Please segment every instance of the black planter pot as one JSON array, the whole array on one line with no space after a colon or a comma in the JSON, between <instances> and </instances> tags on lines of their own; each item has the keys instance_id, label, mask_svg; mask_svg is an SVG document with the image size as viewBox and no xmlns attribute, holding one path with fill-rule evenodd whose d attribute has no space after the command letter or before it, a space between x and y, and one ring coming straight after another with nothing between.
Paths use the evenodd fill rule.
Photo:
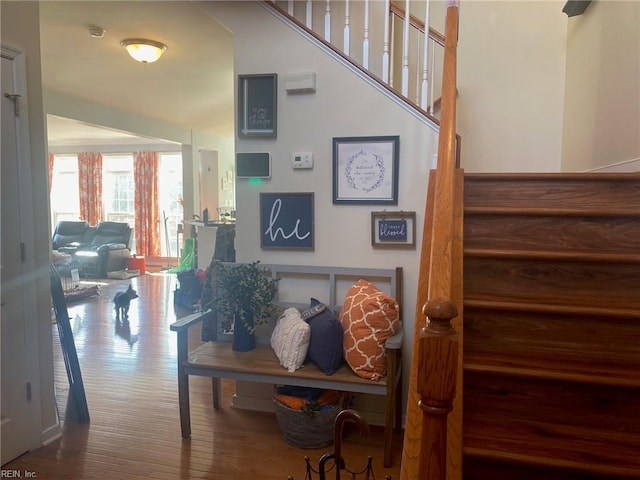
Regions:
<instances>
[{"instance_id":1,"label":"black planter pot","mask_svg":"<svg viewBox=\"0 0 640 480\"><path fill-rule=\"evenodd\" d=\"M248 331L245 325L245 322L239 321L234 321L234 328L232 342L232 351L244 352L249 351L255 349L255 337L254 333Z\"/></svg>"}]
</instances>

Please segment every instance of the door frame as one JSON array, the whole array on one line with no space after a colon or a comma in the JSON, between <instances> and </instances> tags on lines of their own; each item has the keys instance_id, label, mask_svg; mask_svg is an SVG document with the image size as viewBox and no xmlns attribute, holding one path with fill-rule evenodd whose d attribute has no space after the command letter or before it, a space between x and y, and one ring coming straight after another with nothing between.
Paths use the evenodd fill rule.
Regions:
<instances>
[{"instance_id":1,"label":"door frame","mask_svg":"<svg viewBox=\"0 0 640 480\"><path fill-rule=\"evenodd\" d=\"M16 149L18 160L18 180L20 212L20 231L21 241L24 245L24 260L22 264L22 280L23 290L22 301L24 316L26 382L31 384L31 399L28 404L30 422L28 436L30 450L38 448L49 439L43 438L42 423L42 399L40 367L41 354L40 341L42 328L39 324L38 302L33 300L38 290L36 285L40 274L36 272L37 267L34 237L35 233L34 201L31 194L33 186L31 168L31 156L26 64L25 52L1 43L1 55L12 61L13 93L19 95L19 116L15 118L16 124ZM52 432L47 432L55 437L60 435ZM54 430L60 431L59 423ZM48 363L52 366L52 358Z\"/></svg>"}]
</instances>

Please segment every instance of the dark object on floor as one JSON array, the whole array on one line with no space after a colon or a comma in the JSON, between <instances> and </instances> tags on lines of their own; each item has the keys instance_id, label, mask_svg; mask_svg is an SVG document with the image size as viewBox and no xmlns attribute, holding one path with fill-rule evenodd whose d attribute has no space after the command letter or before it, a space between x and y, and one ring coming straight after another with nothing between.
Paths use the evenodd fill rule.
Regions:
<instances>
[{"instance_id":1,"label":"dark object on floor","mask_svg":"<svg viewBox=\"0 0 640 480\"><path fill-rule=\"evenodd\" d=\"M130 284L126 291L116 293L113 300L117 320L126 320L128 317L128 313L130 306L130 302L134 299L139 297L137 293Z\"/></svg>"},{"instance_id":2,"label":"dark object on floor","mask_svg":"<svg viewBox=\"0 0 640 480\"><path fill-rule=\"evenodd\" d=\"M193 312L198 309L203 287L203 280L198 276L198 272L194 269L180 272L177 275L179 286L174 292L174 303L186 308Z\"/></svg>"}]
</instances>

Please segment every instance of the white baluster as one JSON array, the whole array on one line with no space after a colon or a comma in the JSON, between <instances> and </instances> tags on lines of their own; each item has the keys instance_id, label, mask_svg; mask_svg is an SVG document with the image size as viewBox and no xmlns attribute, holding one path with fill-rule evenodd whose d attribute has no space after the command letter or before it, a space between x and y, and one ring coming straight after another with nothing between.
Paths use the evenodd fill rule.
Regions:
<instances>
[{"instance_id":1,"label":"white baluster","mask_svg":"<svg viewBox=\"0 0 640 480\"><path fill-rule=\"evenodd\" d=\"M306 5L306 27L310 29L313 29L312 14L313 9L312 6L312 0L307 0Z\"/></svg>"},{"instance_id":2,"label":"white baluster","mask_svg":"<svg viewBox=\"0 0 640 480\"><path fill-rule=\"evenodd\" d=\"M410 8L410 0L405 0L405 17L403 30L402 63L402 80L401 91L404 96L408 96L409 67L409 55L408 50L409 46Z\"/></svg>"},{"instance_id":3,"label":"white baluster","mask_svg":"<svg viewBox=\"0 0 640 480\"><path fill-rule=\"evenodd\" d=\"M383 81L388 84L390 84L390 75L389 56L390 52L389 33L389 24L391 16L390 13L390 0L385 0L384 29L383 58L382 56L382 71Z\"/></svg>"},{"instance_id":4,"label":"white baluster","mask_svg":"<svg viewBox=\"0 0 640 480\"><path fill-rule=\"evenodd\" d=\"M287 11L289 15L294 16L294 4L293 0L288 0L287 5Z\"/></svg>"},{"instance_id":5,"label":"white baluster","mask_svg":"<svg viewBox=\"0 0 640 480\"><path fill-rule=\"evenodd\" d=\"M431 69L430 82L431 86L430 91L430 104L429 113L434 114L434 91L435 59L435 54L436 42L432 42L431 61Z\"/></svg>"},{"instance_id":6,"label":"white baluster","mask_svg":"<svg viewBox=\"0 0 640 480\"><path fill-rule=\"evenodd\" d=\"M428 94L429 74L428 69L429 57L428 50L430 17L429 19L430 7L430 0L427 0L425 10L425 29L424 44L423 55L424 53L423 61L422 84L421 88L420 107L426 110L428 103Z\"/></svg>"},{"instance_id":7,"label":"white baluster","mask_svg":"<svg viewBox=\"0 0 640 480\"><path fill-rule=\"evenodd\" d=\"M325 32L324 37L327 42L331 42L331 0L326 0L325 24Z\"/></svg>"},{"instance_id":8,"label":"white baluster","mask_svg":"<svg viewBox=\"0 0 640 480\"><path fill-rule=\"evenodd\" d=\"M364 25L363 53L363 65L365 69L368 69L369 59L369 0L365 0Z\"/></svg>"},{"instance_id":9,"label":"white baluster","mask_svg":"<svg viewBox=\"0 0 640 480\"><path fill-rule=\"evenodd\" d=\"M395 67L394 69L395 59L395 30L396 20L394 15L391 21L391 29L390 36L391 40L390 47L390 55L389 62L390 60L389 72L390 70L389 77L389 85L392 89L394 87Z\"/></svg>"},{"instance_id":10,"label":"white baluster","mask_svg":"<svg viewBox=\"0 0 640 480\"><path fill-rule=\"evenodd\" d=\"M422 43L419 38L420 32L417 28L416 33L418 37L416 44L416 50L414 63L415 67L415 96L414 100L416 104L420 104L421 82L421 70L420 66L421 54Z\"/></svg>"},{"instance_id":11,"label":"white baluster","mask_svg":"<svg viewBox=\"0 0 640 480\"><path fill-rule=\"evenodd\" d=\"M345 5L345 16L344 37L344 41L343 50L346 55L350 55L350 23L349 4L349 0L346 0Z\"/></svg>"}]
</instances>

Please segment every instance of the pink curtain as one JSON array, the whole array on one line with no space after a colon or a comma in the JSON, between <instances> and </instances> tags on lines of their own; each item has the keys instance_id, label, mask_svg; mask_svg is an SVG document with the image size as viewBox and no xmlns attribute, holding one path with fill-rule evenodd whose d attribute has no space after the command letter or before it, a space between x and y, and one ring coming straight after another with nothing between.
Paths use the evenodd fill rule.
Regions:
<instances>
[{"instance_id":1,"label":"pink curtain","mask_svg":"<svg viewBox=\"0 0 640 480\"><path fill-rule=\"evenodd\" d=\"M135 228L135 236L136 254L148 257L156 257L160 255L159 213L158 200L158 153L154 151L133 152L134 164L134 176Z\"/></svg>"},{"instance_id":2,"label":"pink curtain","mask_svg":"<svg viewBox=\"0 0 640 480\"><path fill-rule=\"evenodd\" d=\"M102 215L102 154L97 152L80 152L78 155L78 173L79 181L80 213L81 219L85 220L91 225L96 225L100 222Z\"/></svg>"},{"instance_id":3,"label":"pink curtain","mask_svg":"<svg viewBox=\"0 0 640 480\"><path fill-rule=\"evenodd\" d=\"M54 165L54 161L55 157L53 153L49 153L48 156L48 173L49 193L51 193L52 186L52 182Z\"/></svg>"}]
</instances>

